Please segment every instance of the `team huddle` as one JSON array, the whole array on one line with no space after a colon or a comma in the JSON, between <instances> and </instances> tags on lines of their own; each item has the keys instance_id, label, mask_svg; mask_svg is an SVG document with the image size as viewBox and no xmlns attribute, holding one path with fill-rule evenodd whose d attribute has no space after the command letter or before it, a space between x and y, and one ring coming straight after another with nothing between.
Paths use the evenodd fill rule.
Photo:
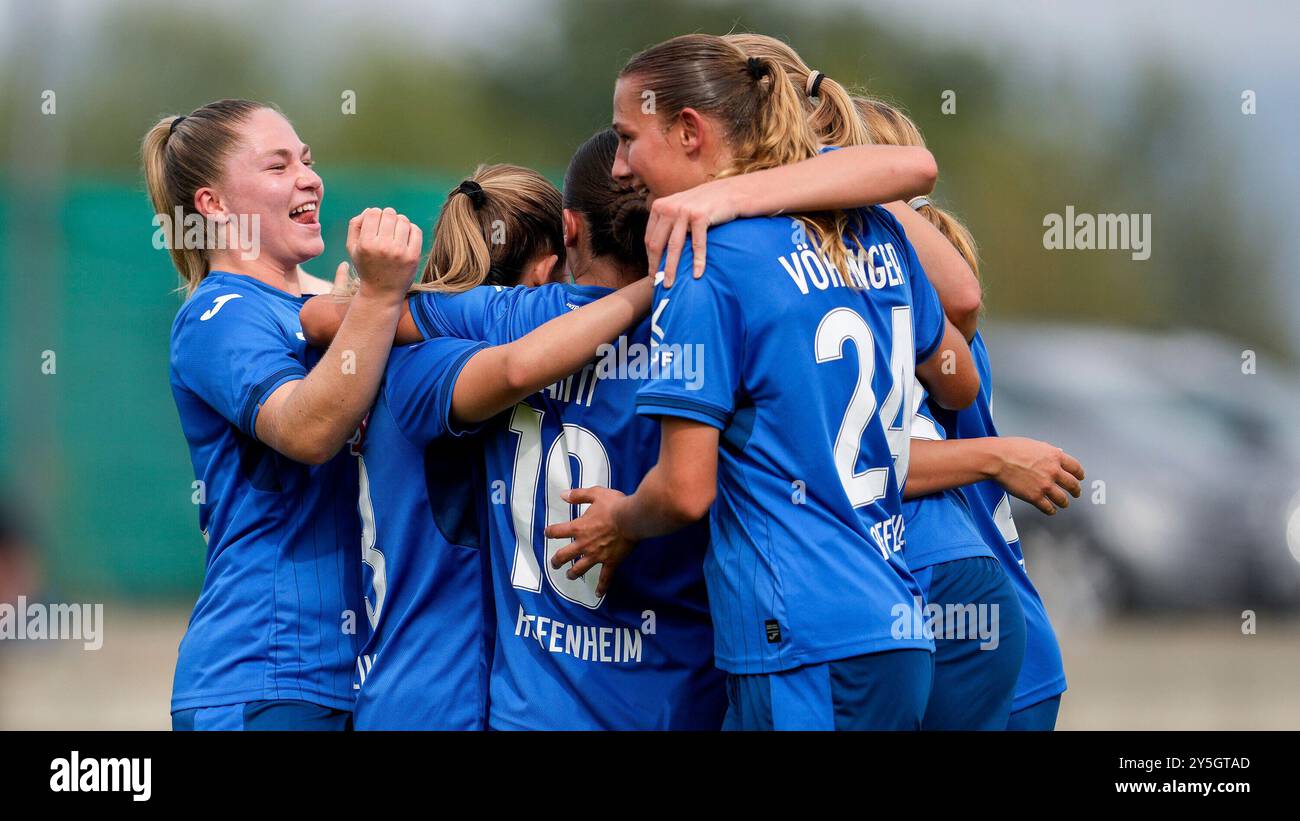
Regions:
<instances>
[{"instance_id":1,"label":"team huddle","mask_svg":"<svg viewBox=\"0 0 1300 821\"><path fill-rule=\"evenodd\" d=\"M171 707L174 729L678 730L1053 729L1065 682L1058 641L1025 568L1009 502L1016 495L1050 515L1080 494L1083 467L1051 444L998 435L990 415L991 371L979 324L982 301L974 241L963 226L928 200L938 171L914 124L894 106L850 92L773 37L736 34L679 36L633 56L614 83L612 122L574 152L560 190L528 167L483 164L446 196L422 267L423 231L392 209L369 208L349 222L346 262L330 284L299 267L324 253L319 214L325 188L308 148L274 106L226 99L157 123L143 140L146 183L156 213L193 215L233 237L215 248L185 242L179 219L168 244L187 296L172 327L170 381L193 464L207 558L204 584L180 648ZM260 228L256 254L240 248L238 228L251 215Z\"/></svg>"}]
</instances>

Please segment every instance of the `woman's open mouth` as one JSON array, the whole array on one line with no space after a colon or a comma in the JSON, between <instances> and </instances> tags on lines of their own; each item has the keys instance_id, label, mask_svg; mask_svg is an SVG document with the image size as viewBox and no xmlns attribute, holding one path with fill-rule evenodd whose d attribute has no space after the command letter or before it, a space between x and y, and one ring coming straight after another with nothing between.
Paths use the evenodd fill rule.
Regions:
<instances>
[{"instance_id":1,"label":"woman's open mouth","mask_svg":"<svg viewBox=\"0 0 1300 821\"><path fill-rule=\"evenodd\" d=\"M291 210L289 214L291 220L302 225L319 225L317 210L317 202L312 201L298 206Z\"/></svg>"}]
</instances>

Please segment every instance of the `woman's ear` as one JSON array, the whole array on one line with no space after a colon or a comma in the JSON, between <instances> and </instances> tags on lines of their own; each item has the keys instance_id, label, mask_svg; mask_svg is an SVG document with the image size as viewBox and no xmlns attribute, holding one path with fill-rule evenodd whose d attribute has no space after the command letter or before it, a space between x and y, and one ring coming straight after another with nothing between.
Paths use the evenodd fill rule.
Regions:
<instances>
[{"instance_id":1,"label":"woman's ear","mask_svg":"<svg viewBox=\"0 0 1300 821\"><path fill-rule=\"evenodd\" d=\"M558 255L539 256L525 265L520 281L521 285L532 287L558 281L556 268L559 259Z\"/></svg>"},{"instance_id":2,"label":"woman's ear","mask_svg":"<svg viewBox=\"0 0 1300 821\"><path fill-rule=\"evenodd\" d=\"M701 151L704 147L705 132L708 126L703 116L695 109L687 107L679 113L677 125L678 133L677 141L688 156L694 155Z\"/></svg>"},{"instance_id":3,"label":"woman's ear","mask_svg":"<svg viewBox=\"0 0 1300 821\"><path fill-rule=\"evenodd\" d=\"M576 248L585 228L584 221L580 213L567 209L563 209L562 214L564 244L566 248Z\"/></svg>"},{"instance_id":4,"label":"woman's ear","mask_svg":"<svg viewBox=\"0 0 1300 821\"><path fill-rule=\"evenodd\" d=\"M197 190L195 194L194 205L198 213L209 219L222 223L228 220L225 208L220 197L212 188L206 187Z\"/></svg>"}]
</instances>

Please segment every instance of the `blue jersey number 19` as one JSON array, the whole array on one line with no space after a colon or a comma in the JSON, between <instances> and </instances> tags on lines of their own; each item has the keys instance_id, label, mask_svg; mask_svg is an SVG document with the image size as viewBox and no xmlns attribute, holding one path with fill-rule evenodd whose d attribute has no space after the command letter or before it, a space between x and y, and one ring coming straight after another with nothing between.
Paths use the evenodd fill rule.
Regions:
<instances>
[{"instance_id":1,"label":"blue jersey number 19","mask_svg":"<svg viewBox=\"0 0 1300 821\"><path fill-rule=\"evenodd\" d=\"M508 429L518 436L511 487L510 502L516 544L511 577L513 587L541 593L541 569L533 541L535 503L542 460L542 423L544 412L524 403L515 405ZM610 486L611 467L608 453L600 439L591 431L578 425L564 424L545 456L546 484L545 488L546 526L560 524L572 519L572 506L559 495L574 487ZM591 609L599 607L603 599L594 592L601 573L599 564L578 579L568 580L565 568L555 569L550 565L553 555L572 540L547 538L544 560L546 575L553 589L564 598ZM578 464L576 483L570 473L570 459ZM579 516L587 506L580 506Z\"/></svg>"}]
</instances>

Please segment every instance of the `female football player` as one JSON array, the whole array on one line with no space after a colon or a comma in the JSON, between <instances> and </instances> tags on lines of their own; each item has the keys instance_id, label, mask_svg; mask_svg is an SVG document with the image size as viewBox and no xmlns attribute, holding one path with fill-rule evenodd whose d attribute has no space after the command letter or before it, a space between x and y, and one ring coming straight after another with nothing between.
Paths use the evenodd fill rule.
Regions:
<instances>
[{"instance_id":1,"label":"female football player","mask_svg":"<svg viewBox=\"0 0 1300 821\"><path fill-rule=\"evenodd\" d=\"M921 401L914 424L910 481L905 492L909 539L905 555L932 604L971 604L999 614L996 643L971 630L965 640L941 634L937 639L935 681L924 727L968 729L1030 729L1028 717L1051 715L1052 722L1034 721L1033 726L1050 730L1065 683L1058 644L1041 600L1025 572L1006 493L1021 496L1049 514L1069 503L1067 493L1078 495L1082 471L1074 460L1050 444L1024 439L996 439L988 409L991 379L985 346L977 331L981 299L974 239L960 221L925 198L916 199L914 208L901 202L886 205L908 229L949 317L967 336L981 376L981 394L975 406L956 415ZM905 114L885 102L851 94L837 82L810 68L789 45L770 37L746 34L729 36L750 50L776 58L800 91L812 123L827 144L925 145L918 128ZM947 250L922 241L924 220L930 222L947 241ZM995 555L1009 583L1001 584L986 561ZM958 436L978 436L978 442L957 444ZM963 488L957 480L965 478L973 484Z\"/></svg>"},{"instance_id":2,"label":"female football player","mask_svg":"<svg viewBox=\"0 0 1300 821\"><path fill-rule=\"evenodd\" d=\"M686 252L673 290L658 289L654 316L658 373L638 390L638 412L662 419L659 461L631 497L595 487L569 493L569 501L591 505L581 519L547 529L551 538L576 537L551 560L575 578L603 562L597 595L609 587L613 570L640 540L674 530L711 512L712 537L706 567L718 665L728 672L728 728L919 728L930 688L933 643L924 635L898 629L910 625L920 593L898 552L903 546L901 490L906 460L914 368L938 402L956 408L972 402L979 388L965 340L946 319L897 221L880 208L849 214L834 210L794 219L742 219L709 231L706 269L699 280L679 276L695 266ZM722 38L687 34L633 56L618 78L613 117L621 142L614 173L661 198L714 178L814 157L820 146L789 80L775 60L748 55ZM679 363L696 357L702 377L692 380ZM909 195L929 189L934 172L928 178Z\"/></svg>"},{"instance_id":3,"label":"female football player","mask_svg":"<svg viewBox=\"0 0 1300 821\"><path fill-rule=\"evenodd\" d=\"M311 152L277 109L245 100L221 100L184 115L163 117L145 136L141 150L148 192L187 296L171 330L170 381L195 472L194 493L207 550L205 581L180 648L172 699L173 725L179 729L341 729L347 727L353 702L351 673L361 637L355 622L360 608L358 563L350 556L359 534L352 508L357 481L353 458L337 455L374 399L407 288L420 258L421 231L391 209L370 209L350 222L348 248L360 274L360 288L334 344L325 352L307 350L297 318L305 295L327 287L297 267L324 251L318 218L325 186L312 166Z\"/></svg>"},{"instance_id":4,"label":"female football player","mask_svg":"<svg viewBox=\"0 0 1300 821\"><path fill-rule=\"evenodd\" d=\"M977 530L957 489L904 501L908 540L903 556L925 595L925 617L917 623L934 631L936 643L934 680L922 727L926 729L1003 729L1010 711L1012 693L1023 656L1024 621L1014 589ZM777 60L798 91L812 126L827 144L839 146L870 142L874 134L854 109L852 98L838 82L808 68L793 48L778 40L760 34L729 35L731 40L750 52ZM954 276L945 269L935 270L936 289L947 312L955 287L942 287L965 279L969 284L965 291L978 293L978 282L963 261ZM913 436L935 437L934 426L921 416L913 426ZM977 319L977 310L953 317L954 324L966 332ZM925 234L948 248L948 257L956 256L951 245L933 230ZM894 203L894 212L906 214L910 209L904 203ZM925 391L918 389L914 401L921 404Z\"/></svg>"},{"instance_id":5,"label":"female football player","mask_svg":"<svg viewBox=\"0 0 1300 821\"><path fill-rule=\"evenodd\" d=\"M483 535L488 489L482 467L484 443L505 435L496 428L482 438L465 435L493 416L579 369L597 354L597 346L610 341L648 310L651 284L641 280L616 293L606 289L568 310L559 309L508 339L481 333L482 341L430 334L427 342L393 349L377 400L360 434L362 542L372 634L362 653L355 718L356 729L483 729L486 716L492 623L483 564L489 542ZM441 284L454 291L491 278L507 283L547 279L562 250L559 194L540 174L515 166L485 166L451 192L436 225L434 245L420 288ZM508 241L490 244L494 226ZM451 259L461 267L443 267Z\"/></svg>"}]
</instances>

